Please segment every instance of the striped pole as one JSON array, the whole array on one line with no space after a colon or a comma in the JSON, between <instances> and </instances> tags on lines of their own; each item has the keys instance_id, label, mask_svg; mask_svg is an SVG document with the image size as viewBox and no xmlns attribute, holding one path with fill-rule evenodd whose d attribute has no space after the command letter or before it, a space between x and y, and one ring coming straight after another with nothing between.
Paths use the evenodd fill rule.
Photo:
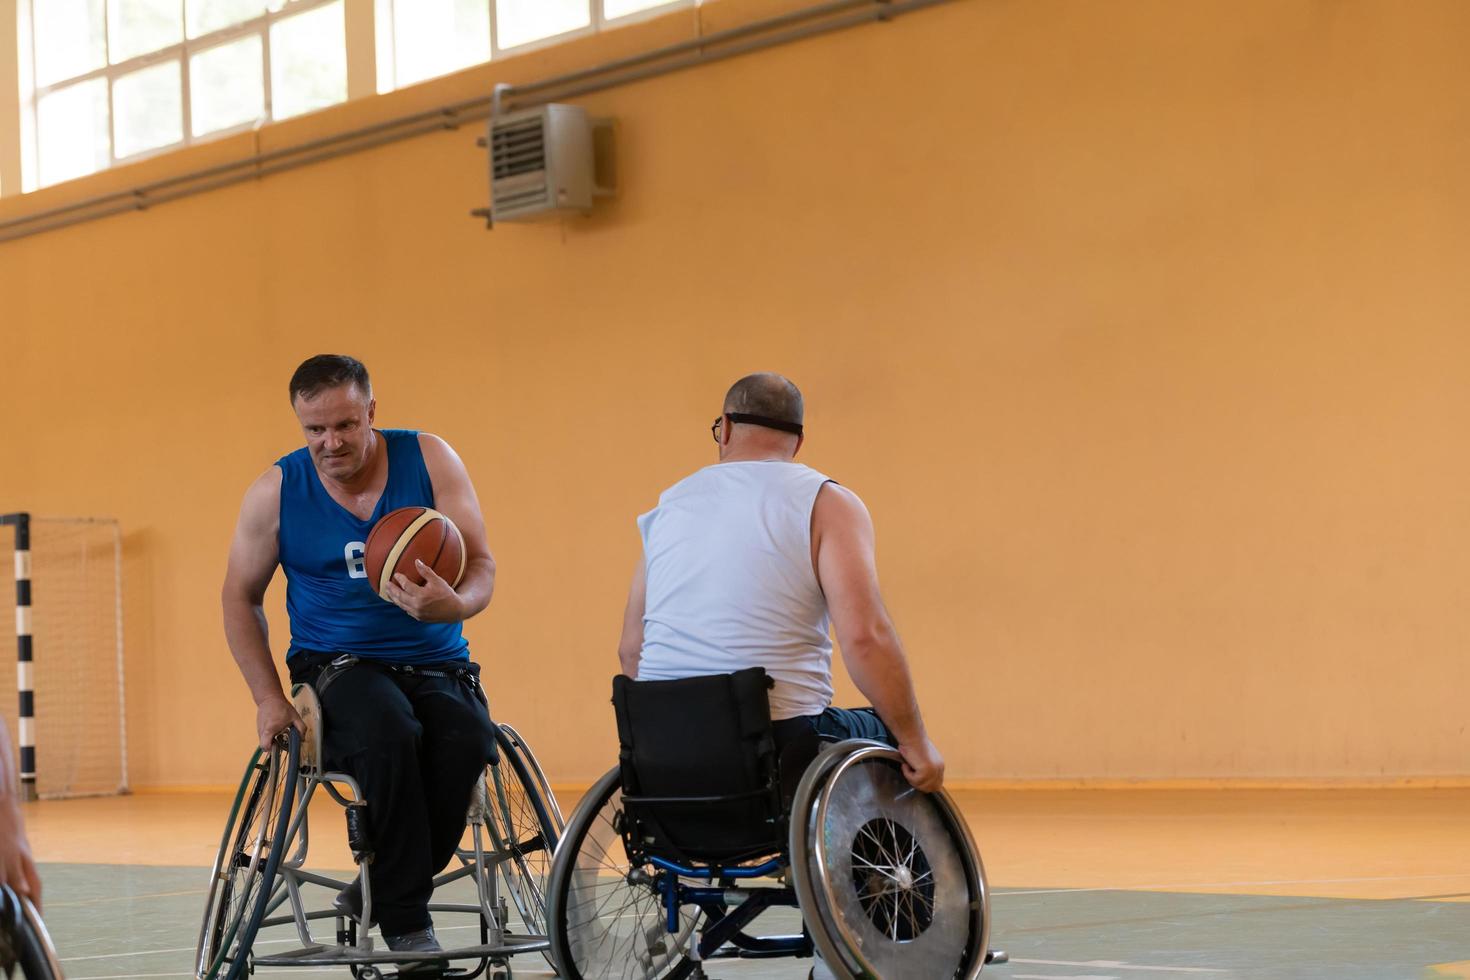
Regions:
<instances>
[{"instance_id":1,"label":"striped pole","mask_svg":"<svg viewBox=\"0 0 1470 980\"><path fill-rule=\"evenodd\" d=\"M19 768L22 800L37 800L34 710L35 706L32 665L33 661L30 532L30 515L26 513L0 515L0 523L13 525L15 530L16 629L17 637L17 678L19 697L17 724L17 741L19 748Z\"/></svg>"}]
</instances>

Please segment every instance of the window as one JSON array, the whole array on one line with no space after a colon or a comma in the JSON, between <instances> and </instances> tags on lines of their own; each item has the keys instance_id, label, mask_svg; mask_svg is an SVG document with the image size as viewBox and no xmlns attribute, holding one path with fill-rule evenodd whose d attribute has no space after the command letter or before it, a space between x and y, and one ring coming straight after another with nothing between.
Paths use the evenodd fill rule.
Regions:
<instances>
[{"instance_id":1,"label":"window","mask_svg":"<svg viewBox=\"0 0 1470 980\"><path fill-rule=\"evenodd\" d=\"M491 59L489 0L378 0L377 34L379 41L379 91L387 91L458 70Z\"/></svg>"},{"instance_id":2,"label":"window","mask_svg":"<svg viewBox=\"0 0 1470 980\"><path fill-rule=\"evenodd\" d=\"M376 54L378 91L383 92L466 68L520 48L592 32L635 17L698 4L699 0L375 0L377 49Z\"/></svg>"},{"instance_id":3,"label":"window","mask_svg":"<svg viewBox=\"0 0 1470 980\"><path fill-rule=\"evenodd\" d=\"M535 41L581 29L590 26L591 11L589 5L581 0L496 0L497 47L514 48Z\"/></svg>"},{"instance_id":4,"label":"window","mask_svg":"<svg viewBox=\"0 0 1470 980\"><path fill-rule=\"evenodd\" d=\"M114 146L117 157L125 158L180 142L183 138L181 73L179 59L172 59L118 76L112 85Z\"/></svg>"},{"instance_id":5,"label":"window","mask_svg":"<svg viewBox=\"0 0 1470 980\"><path fill-rule=\"evenodd\" d=\"M191 130L193 135L199 136L234 128L265 116L265 88L262 57L263 43L259 35L252 34L234 41L225 42L191 56L189 72L191 96Z\"/></svg>"},{"instance_id":6,"label":"window","mask_svg":"<svg viewBox=\"0 0 1470 980\"><path fill-rule=\"evenodd\" d=\"M702 0L19 0L20 113L18 131L0 131L0 143L18 146L23 190L88 175L118 163L274 120L285 119L369 93L376 77L376 91L384 92L456 71L522 48L554 42L681 7L692 7ZM349 50L349 37L366 39L366 30L348 29L353 17L374 17L375 50ZM367 91L349 92L349 62L355 65L352 84Z\"/></svg>"},{"instance_id":7,"label":"window","mask_svg":"<svg viewBox=\"0 0 1470 980\"><path fill-rule=\"evenodd\" d=\"M270 26L272 110L275 119L287 118L347 100L347 69L344 12L341 2L326 5L293 17L278 20Z\"/></svg>"},{"instance_id":8,"label":"window","mask_svg":"<svg viewBox=\"0 0 1470 980\"><path fill-rule=\"evenodd\" d=\"M33 48L30 104L21 111L33 113L33 177L27 185L48 185L101 170L118 162L272 119L283 119L347 99L344 0L22 0L29 12Z\"/></svg>"}]
</instances>

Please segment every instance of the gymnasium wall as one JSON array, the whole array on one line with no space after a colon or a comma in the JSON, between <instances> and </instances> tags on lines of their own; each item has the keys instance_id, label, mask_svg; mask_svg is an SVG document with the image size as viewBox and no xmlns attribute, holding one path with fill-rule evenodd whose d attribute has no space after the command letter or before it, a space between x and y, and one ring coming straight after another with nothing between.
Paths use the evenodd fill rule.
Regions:
<instances>
[{"instance_id":1,"label":"gymnasium wall","mask_svg":"<svg viewBox=\"0 0 1470 980\"><path fill-rule=\"evenodd\" d=\"M876 518L884 592L909 649L928 723L956 779L1383 779L1469 776L1470 602L1470 331L1470 64L1463 56L1470 6L1455 0L1107 0L961 0L923 13L605 92L581 103L619 121L621 195L591 217L486 231L466 214L488 196L477 127L412 140L183 201L0 246L0 511L118 516L125 530L130 741L135 786L197 786L232 782L253 739L252 706L221 638L217 594L240 494L257 473L301 442L284 390L295 364L321 350L355 353L373 370L382 425L425 427L457 447L478 486L500 572L493 606L466 627L499 715L525 731L556 780L588 780L614 760L609 685L626 582L639 552L634 517L680 476L715 459L707 429L727 384L752 369L785 371L806 391L809 434L802 458L860 492ZM3 216L575 68L757 17L795 3L720 1L0 204ZM278 650L286 637L279 580L268 601Z\"/></svg>"}]
</instances>

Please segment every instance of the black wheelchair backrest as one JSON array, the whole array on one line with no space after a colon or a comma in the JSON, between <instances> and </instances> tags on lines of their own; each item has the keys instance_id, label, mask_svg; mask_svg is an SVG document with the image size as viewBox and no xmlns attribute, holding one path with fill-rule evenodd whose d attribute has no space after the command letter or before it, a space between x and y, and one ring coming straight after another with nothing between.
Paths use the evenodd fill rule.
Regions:
<instances>
[{"instance_id":1,"label":"black wheelchair backrest","mask_svg":"<svg viewBox=\"0 0 1470 980\"><path fill-rule=\"evenodd\" d=\"M634 681L620 674L613 682L613 700L617 718L625 818L631 823L622 830L630 845L644 853L690 863L728 864L776 853L785 848L785 827L767 691L772 683L762 667L730 673L663 681Z\"/></svg>"}]
</instances>

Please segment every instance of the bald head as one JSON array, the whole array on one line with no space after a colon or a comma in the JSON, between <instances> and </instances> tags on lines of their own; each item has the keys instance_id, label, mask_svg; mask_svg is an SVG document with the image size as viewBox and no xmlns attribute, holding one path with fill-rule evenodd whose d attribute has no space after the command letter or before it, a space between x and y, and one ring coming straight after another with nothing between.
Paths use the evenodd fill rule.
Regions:
<instances>
[{"instance_id":1,"label":"bald head","mask_svg":"<svg viewBox=\"0 0 1470 980\"><path fill-rule=\"evenodd\" d=\"M762 372L743 377L730 388L724 400L723 412L761 416L800 425L803 421L803 399L800 391L790 380L776 373Z\"/></svg>"}]
</instances>

